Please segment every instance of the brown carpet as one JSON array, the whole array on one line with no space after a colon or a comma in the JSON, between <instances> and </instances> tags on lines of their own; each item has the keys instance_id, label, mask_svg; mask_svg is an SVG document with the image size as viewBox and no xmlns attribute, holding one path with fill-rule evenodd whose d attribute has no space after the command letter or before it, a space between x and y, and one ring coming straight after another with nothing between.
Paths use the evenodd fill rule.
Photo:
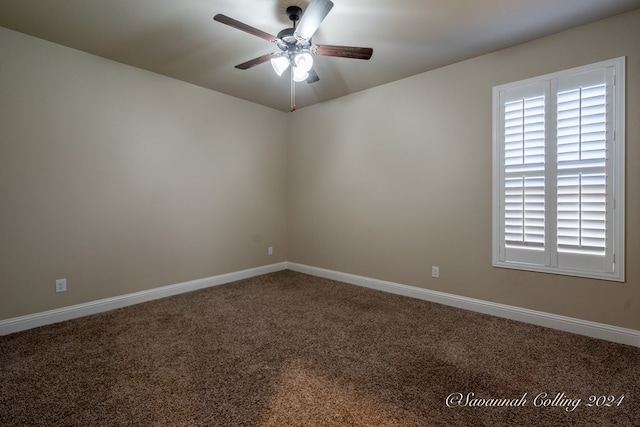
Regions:
<instances>
[{"instance_id":1,"label":"brown carpet","mask_svg":"<svg viewBox=\"0 0 640 427\"><path fill-rule=\"evenodd\" d=\"M0 426L633 426L640 424L640 349L543 328L291 272L284 271L1 337L0 342ZM468 406L447 406L447 396L469 398Z\"/></svg>"}]
</instances>

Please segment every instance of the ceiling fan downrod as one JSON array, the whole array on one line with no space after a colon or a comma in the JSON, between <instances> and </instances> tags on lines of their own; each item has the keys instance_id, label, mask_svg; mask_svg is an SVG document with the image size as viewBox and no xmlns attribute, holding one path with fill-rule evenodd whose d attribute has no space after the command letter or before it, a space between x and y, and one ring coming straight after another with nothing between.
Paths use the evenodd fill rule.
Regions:
<instances>
[{"instance_id":1,"label":"ceiling fan downrod","mask_svg":"<svg viewBox=\"0 0 640 427\"><path fill-rule=\"evenodd\" d=\"M295 30L297 23L297 21L299 21L302 14L302 10L300 7L296 6L290 6L286 8L286 13L288 17L292 22L293 23L293 27Z\"/></svg>"}]
</instances>

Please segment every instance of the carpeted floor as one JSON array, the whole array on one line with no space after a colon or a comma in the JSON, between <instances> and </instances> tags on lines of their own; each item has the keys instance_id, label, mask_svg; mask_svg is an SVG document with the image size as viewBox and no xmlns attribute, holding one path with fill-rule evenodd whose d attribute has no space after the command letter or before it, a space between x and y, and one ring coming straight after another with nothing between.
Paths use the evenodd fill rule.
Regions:
<instances>
[{"instance_id":1,"label":"carpeted floor","mask_svg":"<svg viewBox=\"0 0 640 427\"><path fill-rule=\"evenodd\" d=\"M484 315L296 273L284 271L88 317L0 337L0 426L636 426L640 425L640 349Z\"/></svg>"}]
</instances>

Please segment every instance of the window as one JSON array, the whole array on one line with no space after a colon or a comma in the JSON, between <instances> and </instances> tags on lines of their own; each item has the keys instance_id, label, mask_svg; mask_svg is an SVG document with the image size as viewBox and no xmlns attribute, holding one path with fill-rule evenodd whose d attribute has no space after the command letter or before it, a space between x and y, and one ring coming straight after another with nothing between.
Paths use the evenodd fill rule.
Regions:
<instances>
[{"instance_id":1,"label":"window","mask_svg":"<svg viewBox=\"0 0 640 427\"><path fill-rule=\"evenodd\" d=\"M624 57L492 88L493 90L493 137L494 141L493 202L493 266L613 280L624 281Z\"/></svg>"}]
</instances>

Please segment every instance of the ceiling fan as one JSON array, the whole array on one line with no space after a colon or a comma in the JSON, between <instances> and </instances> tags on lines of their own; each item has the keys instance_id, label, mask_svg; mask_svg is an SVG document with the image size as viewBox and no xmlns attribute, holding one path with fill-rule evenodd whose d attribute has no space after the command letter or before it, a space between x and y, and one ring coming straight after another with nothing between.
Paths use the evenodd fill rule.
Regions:
<instances>
[{"instance_id":1,"label":"ceiling fan","mask_svg":"<svg viewBox=\"0 0 640 427\"><path fill-rule=\"evenodd\" d=\"M286 8L287 15L293 26L280 31L276 37L272 35L222 14L215 15L214 20L274 43L280 50L266 54L235 66L238 69L245 70L265 62L270 61L275 72L281 76L289 67L291 71L291 112L295 111L295 83L305 81L310 84L319 81L319 77L313 68L313 57L317 55L350 58L367 60L371 58L374 49L361 47L329 45L316 45L312 44L311 38L334 5L331 0L311 0L303 13L302 8L298 6L290 6Z\"/></svg>"}]
</instances>

